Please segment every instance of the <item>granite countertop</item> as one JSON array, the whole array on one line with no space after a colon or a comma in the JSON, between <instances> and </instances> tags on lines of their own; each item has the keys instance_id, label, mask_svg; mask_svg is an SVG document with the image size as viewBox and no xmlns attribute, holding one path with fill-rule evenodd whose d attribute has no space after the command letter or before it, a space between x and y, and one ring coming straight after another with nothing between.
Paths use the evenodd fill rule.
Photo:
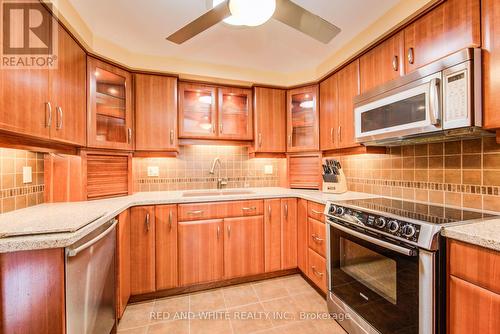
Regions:
<instances>
[{"instance_id":1,"label":"granite countertop","mask_svg":"<svg viewBox=\"0 0 500 334\"><path fill-rule=\"evenodd\" d=\"M170 204L211 202L224 201L258 199L296 197L324 204L329 200L338 200L368 198L377 196L365 193L349 192L340 195L326 194L319 191L282 188L266 188L225 189L229 191L239 190L249 191L253 193L210 196L197 196L183 197L184 193L193 191L180 191L148 192L138 193L128 196L108 199L80 202L43 204L3 214L0 214L0 253L27 250L66 247L71 245L131 206Z\"/></svg>"},{"instance_id":2,"label":"granite countertop","mask_svg":"<svg viewBox=\"0 0 500 334\"><path fill-rule=\"evenodd\" d=\"M472 223L450 227L447 227L442 230L442 235L448 238L454 239L498 251L500 251L500 218L495 218L491 219L487 219Z\"/></svg>"}]
</instances>

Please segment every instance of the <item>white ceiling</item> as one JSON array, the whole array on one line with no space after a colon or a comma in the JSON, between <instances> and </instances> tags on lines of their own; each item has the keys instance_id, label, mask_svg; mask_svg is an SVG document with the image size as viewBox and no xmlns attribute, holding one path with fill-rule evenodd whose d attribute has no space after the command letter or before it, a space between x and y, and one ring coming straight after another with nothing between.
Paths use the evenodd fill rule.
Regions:
<instances>
[{"instance_id":1,"label":"white ceiling","mask_svg":"<svg viewBox=\"0 0 500 334\"><path fill-rule=\"evenodd\" d=\"M69 0L95 35L108 40L132 52L147 55L162 56L207 63L233 66L243 68L284 73L297 72L315 67L374 22L400 0L293 0L298 4L343 29L327 46L273 19L258 27L235 27L220 23L181 45L172 44L164 38L202 14L207 10L209 0Z\"/></svg>"}]
</instances>

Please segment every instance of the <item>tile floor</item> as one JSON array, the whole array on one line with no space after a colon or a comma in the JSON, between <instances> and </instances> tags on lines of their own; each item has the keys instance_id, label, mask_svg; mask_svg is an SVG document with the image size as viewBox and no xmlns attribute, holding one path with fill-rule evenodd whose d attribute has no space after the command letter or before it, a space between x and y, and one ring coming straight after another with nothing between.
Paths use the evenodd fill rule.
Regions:
<instances>
[{"instance_id":1,"label":"tile floor","mask_svg":"<svg viewBox=\"0 0 500 334\"><path fill-rule=\"evenodd\" d=\"M316 319L320 316L325 316L327 311L326 302L299 274L285 277L244 284L206 291L154 300L149 302L132 304L127 307L122 319L119 324L118 333L127 334L153 334L157 333L188 334L214 333L221 334L259 333L266 334L290 333L311 334L345 334L342 328L332 319ZM310 319L305 318L306 313Z\"/></svg>"}]
</instances>

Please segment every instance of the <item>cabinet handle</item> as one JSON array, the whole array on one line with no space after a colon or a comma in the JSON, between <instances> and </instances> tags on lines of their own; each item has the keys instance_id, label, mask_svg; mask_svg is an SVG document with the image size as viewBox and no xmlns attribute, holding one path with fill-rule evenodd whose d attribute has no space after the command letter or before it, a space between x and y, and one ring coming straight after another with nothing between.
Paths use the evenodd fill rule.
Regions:
<instances>
[{"instance_id":1,"label":"cabinet handle","mask_svg":"<svg viewBox=\"0 0 500 334\"><path fill-rule=\"evenodd\" d=\"M259 133L258 136L258 146L261 147L262 147L262 133Z\"/></svg>"},{"instance_id":2,"label":"cabinet handle","mask_svg":"<svg viewBox=\"0 0 500 334\"><path fill-rule=\"evenodd\" d=\"M335 142L334 137L334 129L332 126L330 133L331 138L331 142L333 143Z\"/></svg>"},{"instance_id":3,"label":"cabinet handle","mask_svg":"<svg viewBox=\"0 0 500 334\"><path fill-rule=\"evenodd\" d=\"M188 211L187 214L190 215L196 215L203 214L204 211L202 210L196 210L192 211Z\"/></svg>"},{"instance_id":4,"label":"cabinet handle","mask_svg":"<svg viewBox=\"0 0 500 334\"><path fill-rule=\"evenodd\" d=\"M269 221L272 222L272 218L271 220L272 214L272 208L270 204L268 207L268 213Z\"/></svg>"},{"instance_id":5,"label":"cabinet handle","mask_svg":"<svg viewBox=\"0 0 500 334\"><path fill-rule=\"evenodd\" d=\"M220 237L220 226L217 226L217 238L219 241Z\"/></svg>"},{"instance_id":6,"label":"cabinet handle","mask_svg":"<svg viewBox=\"0 0 500 334\"><path fill-rule=\"evenodd\" d=\"M61 107L57 107L56 109L57 113L57 119L56 130L58 130L62 129L63 123L63 111Z\"/></svg>"},{"instance_id":7,"label":"cabinet handle","mask_svg":"<svg viewBox=\"0 0 500 334\"><path fill-rule=\"evenodd\" d=\"M414 48L412 47L411 46L408 50L407 56L409 64L413 64L414 62Z\"/></svg>"},{"instance_id":8,"label":"cabinet handle","mask_svg":"<svg viewBox=\"0 0 500 334\"><path fill-rule=\"evenodd\" d=\"M394 71L398 71L398 57L396 54L393 58L392 62L392 66L394 70Z\"/></svg>"},{"instance_id":9,"label":"cabinet handle","mask_svg":"<svg viewBox=\"0 0 500 334\"><path fill-rule=\"evenodd\" d=\"M219 133L222 134L223 132L223 125L222 121L219 125Z\"/></svg>"},{"instance_id":10,"label":"cabinet handle","mask_svg":"<svg viewBox=\"0 0 500 334\"><path fill-rule=\"evenodd\" d=\"M51 127L52 119L52 107L50 102L47 102L46 105L46 111L48 115L47 114L46 121L46 127L49 128Z\"/></svg>"},{"instance_id":11,"label":"cabinet handle","mask_svg":"<svg viewBox=\"0 0 500 334\"><path fill-rule=\"evenodd\" d=\"M128 131L127 140L129 144L131 143L132 139L132 130L133 129L129 128L126 130Z\"/></svg>"},{"instance_id":12,"label":"cabinet handle","mask_svg":"<svg viewBox=\"0 0 500 334\"><path fill-rule=\"evenodd\" d=\"M146 231L149 232L150 228L150 214L148 213L146 214L145 223L146 227Z\"/></svg>"},{"instance_id":13,"label":"cabinet handle","mask_svg":"<svg viewBox=\"0 0 500 334\"><path fill-rule=\"evenodd\" d=\"M284 208L284 214L285 218L288 218L288 205L289 204L285 203Z\"/></svg>"},{"instance_id":14,"label":"cabinet handle","mask_svg":"<svg viewBox=\"0 0 500 334\"><path fill-rule=\"evenodd\" d=\"M323 214L323 212L318 211L314 209L311 209L312 213L317 214Z\"/></svg>"},{"instance_id":15,"label":"cabinet handle","mask_svg":"<svg viewBox=\"0 0 500 334\"><path fill-rule=\"evenodd\" d=\"M291 147L292 141L291 135L289 135L288 138L288 146Z\"/></svg>"},{"instance_id":16,"label":"cabinet handle","mask_svg":"<svg viewBox=\"0 0 500 334\"><path fill-rule=\"evenodd\" d=\"M338 128L338 142L341 143L342 139L342 128L340 125Z\"/></svg>"},{"instance_id":17,"label":"cabinet handle","mask_svg":"<svg viewBox=\"0 0 500 334\"><path fill-rule=\"evenodd\" d=\"M170 231L172 229L173 221L173 214L171 210L169 213L169 227Z\"/></svg>"},{"instance_id":18,"label":"cabinet handle","mask_svg":"<svg viewBox=\"0 0 500 334\"><path fill-rule=\"evenodd\" d=\"M322 277L324 274L321 272L317 271L315 266L313 266L311 267L314 274L315 275L319 277Z\"/></svg>"},{"instance_id":19,"label":"cabinet handle","mask_svg":"<svg viewBox=\"0 0 500 334\"><path fill-rule=\"evenodd\" d=\"M212 133L216 134L215 133L215 123L212 123Z\"/></svg>"},{"instance_id":20,"label":"cabinet handle","mask_svg":"<svg viewBox=\"0 0 500 334\"><path fill-rule=\"evenodd\" d=\"M311 236L314 241L319 244L320 244L325 240L321 238L320 238L315 234L314 234Z\"/></svg>"},{"instance_id":21,"label":"cabinet handle","mask_svg":"<svg viewBox=\"0 0 500 334\"><path fill-rule=\"evenodd\" d=\"M174 130L170 130L170 144L173 145L174 143Z\"/></svg>"},{"instance_id":22,"label":"cabinet handle","mask_svg":"<svg viewBox=\"0 0 500 334\"><path fill-rule=\"evenodd\" d=\"M242 210L245 211L255 211L256 209L256 207L254 206L252 207L243 207Z\"/></svg>"},{"instance_id":23,"label":"cabinet handle","mask_svg":"<svg viewBox=\"0 0 500 334\"><path fill-rule=\"evenodd\" d=\"M231 227L230 224L227 228L228 234L228 238L230 238L231 234Z\"/></svg>"}]
</instances>

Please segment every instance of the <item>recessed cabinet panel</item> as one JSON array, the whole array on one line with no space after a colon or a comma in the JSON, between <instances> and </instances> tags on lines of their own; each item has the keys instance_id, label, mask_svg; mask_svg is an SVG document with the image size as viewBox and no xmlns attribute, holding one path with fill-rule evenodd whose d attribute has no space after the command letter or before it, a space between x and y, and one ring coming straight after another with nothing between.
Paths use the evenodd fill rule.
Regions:
<instances>
[{"instance_id":1,"label":"recessed cabinet panel","mask_svg":"<svg viewBox=\"0 0 500 334\"><path fill-rule=\"evenodd\" d=\"M226 139L233 139L248 140L252 139L252 109L251 96L252 92L249 90L232 88L219 88L219 137Z\"/></svg>"},{"instance_id":2,"label":"recessed cabinet panel","mask_svg":"<svg viewBox=\"0 0 500 334\"><path fill-rule=\"evenodd\" d=\"M179 98L180 136L184 138L208 138L216 136L217 125L216 112L216 88L214 87L199 85L184 83L179 84Z\"/></svg>"},{"instance_id":3,"label":"recessed cabinet panel","mask_svg":"<svg viewBox=\"0 0 500 334\"><path fill-rule=\"evenodd\" d=\"M288 113L287 118L288 122L287 145L287 152L293 152L315 150L319 150L319 135L317 101L317 96L318 86L312 86L288 91Z\"/></svg>"}]
</instances>

